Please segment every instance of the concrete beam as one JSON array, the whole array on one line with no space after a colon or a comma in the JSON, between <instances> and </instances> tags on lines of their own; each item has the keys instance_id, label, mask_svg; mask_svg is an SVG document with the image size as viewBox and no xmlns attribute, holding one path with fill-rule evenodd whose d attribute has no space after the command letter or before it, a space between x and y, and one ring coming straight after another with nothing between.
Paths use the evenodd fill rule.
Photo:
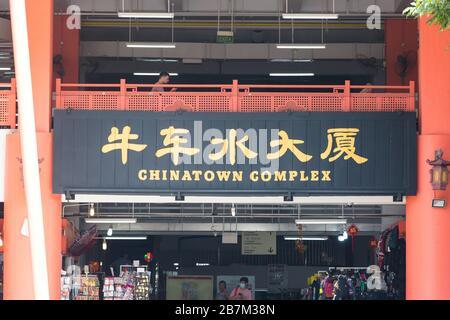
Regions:
<instances>
[{"instance_id":1,"label":"concrete beam","mask_svg":"<svg viewBox=\"0 0 450 320\"><path fill-rule=\"evenodd\" d=\"M294 233L298 231L295 223L220 223L188 223L170 222L168 223L162 222L160 223L150 223L122 224L114 225L114 230L117 234L124 233L143 233L141 234L166 232L173 233L202 233L206 232L211 233L215 231L219 233L222 232L271 232ZM304 225L302 231L306 233L325 234L331 234L335 235L338 232L342 231L341 227L336 225ZM358 224L358 227L361 232L380 232L380 224L369 224ZM107 231L110 226L106 224L98 224L96 228L100 231Z\"/></svg>"}]
</instances>

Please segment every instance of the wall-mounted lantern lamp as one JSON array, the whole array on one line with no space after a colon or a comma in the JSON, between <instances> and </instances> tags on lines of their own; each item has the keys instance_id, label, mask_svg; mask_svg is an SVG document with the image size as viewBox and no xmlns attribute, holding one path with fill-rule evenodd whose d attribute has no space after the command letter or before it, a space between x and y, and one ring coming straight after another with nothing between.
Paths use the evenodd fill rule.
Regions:
<instances>
[{"instance_id":1,"label":"wall-mounted lantern lamp","mask_svg":"<svg viewBox=\"0 0 450 320\"><path fill-rule=\"evenodd\" d=\"M435 150L435 160L427 160L427 163L433 167L430 170L430 182L434 191L445 191L447 187L448 183L448 168L447 168L450 164L450 162L443 159L443 153L442 149ZM441 199L433 199L432 206L442 208L445 206L445 200Z\"/></svg>"}]
</instances>

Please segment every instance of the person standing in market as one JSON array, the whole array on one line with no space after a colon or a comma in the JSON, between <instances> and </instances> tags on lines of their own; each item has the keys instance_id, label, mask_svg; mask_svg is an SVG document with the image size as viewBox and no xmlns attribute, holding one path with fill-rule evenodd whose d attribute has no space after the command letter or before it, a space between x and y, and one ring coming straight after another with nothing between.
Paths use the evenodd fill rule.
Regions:
<instances>
[{"instance_id":1,"label":"person standing in market","mask_svg":"<svg viewBox=\"0 0 450 320\"><path fill-rule=\"evenodd\" d=\"M229 294L226 286L226 282L222 280L219 283L218 287L218 291L216 295L216 300L228 300L229 298Z\"/></svg>"},{"instance_id":2,"label":"person standing in market","mask_svg":"<svg viewBox=\"0 0 450 320\"><path fill-rule=\"evenodd\" d=\"M240 284L238 287L234 288L229 297L229 300L253 300L252 294L250 290L248 288L248 278L243 276L240 280Z\"/></svg>"},{"instance_id":3,"label":"person standing in market","mask_svg":"<svg viewBox=\"0 0 450 320\"><path fill-rule=\"evenodd\" d=\"M328 276L327 276L324 282L323 290L324 294L326 300L332 300L334 296L334 291L333 293L334 286L333 279L331 275L330 275Z\"/></svg>"}]
</instances>

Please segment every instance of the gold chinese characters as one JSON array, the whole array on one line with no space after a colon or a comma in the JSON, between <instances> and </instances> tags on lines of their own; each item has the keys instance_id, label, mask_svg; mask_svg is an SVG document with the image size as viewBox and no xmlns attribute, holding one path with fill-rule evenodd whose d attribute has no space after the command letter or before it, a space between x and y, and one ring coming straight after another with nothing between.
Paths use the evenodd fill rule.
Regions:
<instances>
[{"instance_id":1,"label":"gold chinese characters","mask_svg":"<svg viewBox=\"0 0 450 320\"><path fill-rule=\"evenodd\" d=\"M324 159L328 158L333 151L334 157L329 158L329 162L333 162L345 154L344 160L347 160L351 158L358 164L366 163L368 159L363 157L356 154L355 142L355 138L360 129L353 128L340 128L336 129L329 129L327 139L328 137L328 145L326 150L321 154L321 158ZM333 150L333 139L335 138L336 146Z\"/></svg>"},{"instance_id":2,"label":"gold chinese characters","mask_svg":"<svg viewBox=\"0 0 450 320\"><path fill-rule=\"evenodd\" d=\"M165 147L157 151L155 155L159 158L167 154L172 154L173 164L178 165L179 163L179 158L181 154L194 155L201 151L195 148L191 148L183 147L180 145L187 143L187 139L180 135L189 133L189 131L185 129L177 129L172 126L171 127L164 129L160 131L161 136L165 136L163 143Z\"/></svg>"},{"instance_id":3,"label":"gold chinese characters","mask_svg":"<svg viewBox=\"0 0 450 320\"><path fill-rule=\"evenodd\" d=\"M328 159L328 162L333 162L341 158L346 161L352 159L356 164L360 165L368 161L368 159L358 154L355 145L356 139L359 129L355 128L332 128L327 130L327 146L320 156L322 160ZM245 145L249 140L249 136L245 134L242 138L238 138L238 133L236 129L229 129L225 138L212 138L209 144L221 146L217 152L211 152L204 156L213 161L217 161L228 156L230 165L236 165L237 151L239 151L248 159L253 159L259 156L263 158L265 156ZM181 155L193 156L203 151L198 148L193 148L188 145L188 138L185 137L191 133L187 129L171 126L161 130L160 135L164 137L163 142L164 147L156 150L155 156L159 158L170 155L174 165L179 165ZM279 139L270 141L270 147L276 151L267 153L265 157L270 161L279 159L286 155L288 151L294 155L297 160L303 163L307 163L313 159L313 155L310 155L300 149L306 150L306 145L304 140L290 138L286 131L280 130L278 133ZM108 153L114 150L120 150L121 154L122 164L127 164L128 158L128 150L140 152L147 148L146 144L129 143L130 141L139 139L139 135L131 133L131 127L125 126L120 134L117 127L111 128L111 133L108 137L109 144L104 145L101 149L103 153Z\"/></svg>"},{"instance_id":4,"label":"gold chinese characters","mask_svg":"<svg viewBox=\"0 0 450 320\"><path fill-rule=\"evenodd\" d=\"M122 164L127 164L128 160L128 150L139 152L143 151L147 146L146 144L137 144L129 143L130 140L136 140L140 137L136 134L131 134L131 129L129 126L125 126L122 131L122 133L119 133L119 130L116 126L111 129L111 133L108 137L108 141L111 144L107 144L102 147L102 153L108 153L114 150L121 150L121 156Z\"/></svg>"}]
</instances>

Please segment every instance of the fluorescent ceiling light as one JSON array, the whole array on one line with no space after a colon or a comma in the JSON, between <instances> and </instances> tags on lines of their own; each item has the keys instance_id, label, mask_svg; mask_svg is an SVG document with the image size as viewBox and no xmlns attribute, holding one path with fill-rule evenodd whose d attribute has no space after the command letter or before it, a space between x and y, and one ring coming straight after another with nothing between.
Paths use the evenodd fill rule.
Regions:
<instances>
[{"instance_id":1,"label":"fluorescent ceiling light","mask_svg":"<svg viewBox=\"0 0 450 320\"><path fill-rule=\"evenodd\" d=\"M283 19L338 19L339 15L337 14L332 14L312 13L283 13L282 16Z\"/></svg>"},{"instance_id":2,"label":"fluorescent ceiling light","mask_svg":"<svg viewBox=\"0 0 450 320\"><path fill-rule=\"evenodd\" d=\"M269 61L273 62L277 62L290 63L294 62L295 63L299 62L306 63L312 62L312 59L272 59Z\"/></svg>"},{"instance_id":3,"label":"fluorescent ceiling light","mask_svg":"<svg viewBox=\"0 0 450 320\"><path fill-rule=\"evenodd\" d=\"M133 224L137 222L137 219L133 218L132 219L120 218L86 218L85 221L86 223L93 224Z\"/></svg>"},{"instance_id":4,"label":"fluorescent ceiling light","mask_svg":"<svg viewBox=\"0 0 450 320\"><path fill-rule=\"evenodd\" d=\"M324 44L282 44L278 44L277 47L277 49L326 49L326 45Z\"/></svg>"},{"instance_id":5,"label":"fluorescent ceiling light","mask_svg":"<svg viewBox=\"0 0 450 320\"><path fill-rule=\"evenodd\" d=\"M106 240L147 240L147 237L143 236L134 236L136 237L131 236L123 237L118 236L114 236L112 237L105 237Z\"/></svg>"},{"instance_id":6,"label":"fluorescent ceiling light","mask_svg":"<svg viewBox=\"0 0 450 320\"><path fill-rule=\"evenodd\" d=\"M272 77L300 77L315 76L315 74L313 73L270 73L269 75Z\"/></svg>"},{"instance_id":7,"label":"fluorescent ceiling light","mask_svg":"<svg viewBox=\"0 0 450 320\"><path fill-rule=\"evenodd\" d=\"M179 263L175 262L177 263L173 263L174 266L179 266Z\"/></svg>"},{"instance_id":8,"label":"fluorescent ceiling light","mask_svg":"<svg viewBox=\"0 0 450 320\"><path fill-rule=\"evenodd\" d=\"M208 263L196 263L197 268L198 267L205 266L210 266L210 264Z\"/></svg>"},{"instance_id":9,"label":"fluorescent ceiling light","mask_svg":"<svg viewBox=\"0 0 450 320\"><path fill-rule=\"evenodd\" d=\"M328 237L292 237L286 236L285 235L284 240L291 241L295 241L299 240L306 241L323 241L328 240Z\"/></svg>"},{"instance_id":10,"label":"fluorescent ceiling light","mask_svg":"<svg viewBox=\"0 0 450 320\"><path fill-rule=\"evenodd\" d=\"M138 18L157 19L170 19L174 18L174 13L168 12L118 12L118 17L121 18Z\"/></svg>"},{"instance_id":11,"label":"fluorescent ceiling light","mask_svg":"<svg viewBox=\"0 0 450 320\"><path fill-rule=\"evenodd\" d=\"M347 220L345 219L298 219L294 222L298 225L320 225L329 224L333 225L340 224L347 224Z\"/></svg>"},{"instance_id":12,"label":"fluorescent ceiling light","mask_svg":"<svg viewBox=\"0 0 450 320\"><path fill-rule=\"evenodd\" d=\"M133 75L138 76L159 76L160 73L148 73L136 72L134 73L133 74ZM178 73L169 73L170 76L178 76Z\"/></svg>"},{"instance_id":13,"label":"fluorescent ceiling light","mask_svg":"<svg viewBox=\"0 0 450 320\"><path fill-rule=\"evenodd\" d=\"M168 48L166 49L172 48L176 48L176 44L174 43L166 43L160 42L162 43L156 42L129 42L125 44L129 48Z\"/></svg>"},{"instance_id":14,"label":"fluorescent ceiling light","mask_svg":"<svg viewBox=\"0 0 450 320\"><path fill-rule=\"evenodd\" d=\"M180 62L176 59L153 59L141 58L137 58L136 61L151 62L168 62L173 63Z\"/></svg>"},{"instance_id":15,"label":"fluorescent ceiling light","mask_svg":"<svg viewBox=\"0 0 450 320\"><path fill-rule=\"evenodd\" d=\"M0 67L0 71L11 71L11 68L9 67Z\"/></svg>"}]
</instances>

